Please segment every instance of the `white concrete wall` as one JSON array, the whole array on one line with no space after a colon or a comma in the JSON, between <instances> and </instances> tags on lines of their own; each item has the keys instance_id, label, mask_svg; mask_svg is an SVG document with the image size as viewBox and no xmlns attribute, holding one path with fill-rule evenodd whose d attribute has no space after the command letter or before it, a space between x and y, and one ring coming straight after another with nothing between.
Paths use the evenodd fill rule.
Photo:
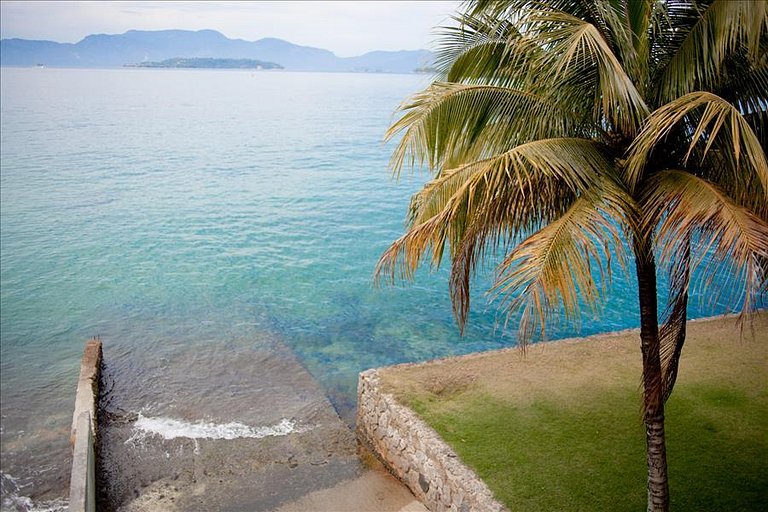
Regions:
<instances>
[{"instance_id":1,"label":"white concrete wall","mask_svg":"<svg viewBox=\"0 0 768 512\"><path fill-rule=\"evenodd\" d=\"M70 440L73 445L73 461L70 482L70 497L69 512L95 512L96 508L95 477L95 442L100 373L102 356L102 344L98 338L93 338L86 343L81 365L76 396Z\"/></svg>"}]
</instances>

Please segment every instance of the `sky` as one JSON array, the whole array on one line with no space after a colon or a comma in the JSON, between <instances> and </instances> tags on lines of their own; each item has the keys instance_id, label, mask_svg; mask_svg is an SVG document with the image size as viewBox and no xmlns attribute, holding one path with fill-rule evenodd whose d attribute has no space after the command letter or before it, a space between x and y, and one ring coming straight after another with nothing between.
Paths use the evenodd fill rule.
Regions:
<instances>
[{"instance_id":1,"label":"sky","mask_svg":"<svg viewBox=\"0 0 768 512\"><path fill-rule=\"evenodd\" d=\"M327 49L342 57L356 56L372 50L430 49L435 38L433 27L447 23L447 17L461 5L460 1L256 1L252 2L240 1L201 2L183 1L162 2L158 1L19 1L1 0L0 5L0 34L2 38L16 38L50 40L65 43L75 43L91 33L118 34L132 29L143 30L183 29L191 30L214 29L233 39L257 40L266 37L276 37L297 44Z\"/></svg>"}]
</instances>

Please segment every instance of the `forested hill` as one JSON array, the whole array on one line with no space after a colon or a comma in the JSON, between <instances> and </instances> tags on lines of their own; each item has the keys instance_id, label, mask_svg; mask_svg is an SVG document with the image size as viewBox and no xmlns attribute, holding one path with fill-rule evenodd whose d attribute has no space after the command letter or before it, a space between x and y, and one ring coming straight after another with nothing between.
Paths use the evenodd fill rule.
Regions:
<instances>
[{"instance_id":1,"label":"forested hill","mask_svg":"<svg viewBox=\"0 0 768 512\"><path fill-rule=\"evenodd\" d=\"M206 58L174 58L157 62L151 61L128 65L126 67L167 68L219 69L284 69L279 64L251 59L228 59Z\"/></svg>"}]
</instances>

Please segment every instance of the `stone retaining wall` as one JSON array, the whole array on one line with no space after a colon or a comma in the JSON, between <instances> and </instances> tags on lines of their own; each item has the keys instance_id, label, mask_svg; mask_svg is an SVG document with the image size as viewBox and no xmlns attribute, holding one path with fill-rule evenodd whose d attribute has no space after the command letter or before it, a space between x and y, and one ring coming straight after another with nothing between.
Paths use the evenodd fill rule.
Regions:
<instances>
[{"instance_id":1,"label":"stone retaining wall","mask_svg":"<svg viewBox=\"0 0 768 512\"><path fill-rule=\"evenodd\" d=\"M92 512L96 511L95 484L95 442L97 419L98 391L101 368L102 352L102 342L97 338L93 338L86 343L81 364L80 373L78 381L70 440L73 445L73 461L70 481L69 512Z\"/></svg>"},{"instance_id":2,"label":"stone retaining wall","mask_svg":"<svg viewBox=\"0 0 768 512\"><path fill-rule=\"evenodd\" d=\"M379 376L377 370L369 370L360 374L358 388L357 426L358 436L382 461L432 512L500 512L508 510L494 498L490 490L477 476L474 472L462 463L451 449L432 428L427 425L408 408L398 403L392 395L381 391Z\"/></svg>"}]
</instances>

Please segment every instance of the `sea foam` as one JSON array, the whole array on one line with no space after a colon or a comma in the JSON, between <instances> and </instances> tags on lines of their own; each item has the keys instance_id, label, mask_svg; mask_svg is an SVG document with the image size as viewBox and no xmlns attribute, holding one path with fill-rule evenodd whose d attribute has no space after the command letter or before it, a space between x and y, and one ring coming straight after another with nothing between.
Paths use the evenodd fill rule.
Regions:
<instances>
[{"instance_id":1,"label":"sea foam","mask_svg":"<svg viewBox=\"0 0 768 512\"><path fill-rule=\"evenodd\" d=\"M68 509L68 503L66 499L62 498L57 498L51 501L39 503L35 504L31 498L20 493L20 486L17 479L8 474L0 472L0 510L6 511L33 512L66 512Z\"/></svg>"},{"instance_id":2,"label":"sea foam","mask_svg":"<svg viewBox=\"0 0 768 512\"><path fill-rule=\"evenodd\" d=\"M194 423L166 417L147 417L139 414L137 420L134 424L134 428L143 433L159 435L167 440L178 438L201 439L221 439L230 440L238 438L261 438L273 436L283 436L303 431L303 429L298 428L295 421L283 418L277 425L253 427L237 422L218 424L210 422L199 421Z\"/></svg>"}]
</instances>

